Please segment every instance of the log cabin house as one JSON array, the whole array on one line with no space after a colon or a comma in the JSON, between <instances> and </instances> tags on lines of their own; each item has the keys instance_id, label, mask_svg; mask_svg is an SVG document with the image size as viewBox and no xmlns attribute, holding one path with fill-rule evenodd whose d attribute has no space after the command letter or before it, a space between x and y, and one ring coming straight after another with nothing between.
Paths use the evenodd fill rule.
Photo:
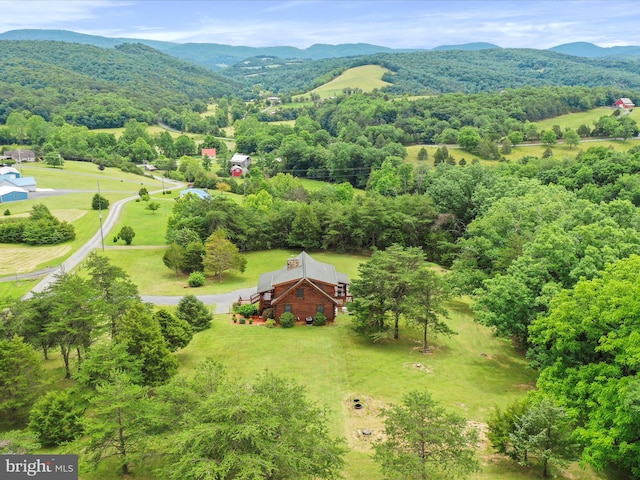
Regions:
<instances>
[{"instance_id":1,"label":"log cabin house","mask_svg":"<svg viewBox=\"0 0 640 480\"><path fill-rule=\"evenodd\" d=\"M259 311L261 315L268 308L273 308L276 320L285 312L291 312L300 320L311 318L318 312L324 313L328 322L334 322L339 308L352 299L348 291L349 283L348 275L337 271L333 265L316 261L304 251L296 257L287 260L287 265L279 270L268 272L260 275L256 294L251 297L252 304L259 301Z\"/></svg>"}]
</instances>

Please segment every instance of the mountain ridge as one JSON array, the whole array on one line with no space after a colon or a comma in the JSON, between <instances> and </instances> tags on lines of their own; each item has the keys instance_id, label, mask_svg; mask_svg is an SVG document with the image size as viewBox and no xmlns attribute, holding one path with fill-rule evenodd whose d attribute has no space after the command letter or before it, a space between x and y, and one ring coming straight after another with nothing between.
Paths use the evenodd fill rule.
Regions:
<instances>
[{"instance_id":1,"label":"mountain ridge","mask_svg":"<svg viewBox=\"0 0 640 480\"><path fill-rule=\"evenodd\" d=\"M304 49L288 46L251 47L247 46L236 46L217 43L179 43L135 38L107 37L86 34L65 30L29 29L20 29L0 33L0 40L42 40L86 44L106 48L113 48L124 43L141 43L177 58L189 61L213 70L220 70L248 58L266 56L285 59L289 58L313 60L369 55L381 53L404 53L424 51L444 51L451 50L472 51L488 49L502 49L503 47L490 43L480 42L438 46L431 49L410 48L400 49L365 43L327 44L314 44ZM590 58L630 56L640 56L640 46L627 46L601 47L589 42L574 42L556 46L545 50L569 55Z\"/></svg>"}]
</instances>

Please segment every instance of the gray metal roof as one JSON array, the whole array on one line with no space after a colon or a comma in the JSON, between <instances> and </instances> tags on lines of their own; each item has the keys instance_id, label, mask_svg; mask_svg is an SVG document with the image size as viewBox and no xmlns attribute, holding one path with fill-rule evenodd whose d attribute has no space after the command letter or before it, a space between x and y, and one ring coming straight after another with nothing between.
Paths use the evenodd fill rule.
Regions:
<instances>
[{"instance_id":1,"label":"gray metal roof","mask_svg":"<svg viewBox=\"0 0 640 480\"><path fill-rule=\"evenodd\" d=\"M257 292L263 292L272 290L275 286L304 278L334 285L341 283L345 284L349 284L349 280L346 274L341 272L337 272L333 265L321 262L315 260L305 252L303 252L294 258L298 260L298 266L294 268L289 268L286 266L278 270L265 273L260 275L258 283Z\"/></svg>"}]
</instances>

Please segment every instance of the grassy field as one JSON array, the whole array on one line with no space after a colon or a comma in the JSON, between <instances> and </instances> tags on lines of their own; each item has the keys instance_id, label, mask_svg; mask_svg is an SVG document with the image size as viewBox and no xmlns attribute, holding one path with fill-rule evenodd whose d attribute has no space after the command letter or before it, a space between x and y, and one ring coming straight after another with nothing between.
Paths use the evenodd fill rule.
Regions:
<instances>
[{"instance_id":1,"label":"grassy field","mask_svg":"<svg viewBox=\"0 0 640 480\"><path fill-rule=\"evenodd\" d=\"M244 254L247 260L246 270L244 274L230 271L225 273L221 283L209 278L203 287L185 290L187 282L187 276L182 274L176 275L175 271L169 269L162 263L162 257L165 251L165 247L161 246L154 248L136 248L130 247L107 248L104 253L110 260L112 264L119 266L129 273L133 282L138 286L142 295L177 295L194 294L198 295L222 293L257 286L258 278L261 273L279 269L286 265L287 258L298 255L301 251L287 250L272 250L268 252L249 252ZM312 252L313 257L320 261L333 264L338 270L346 273L353 279L357 274L357 266L369 257L363 256L325 252Z\"/></svg>"},{"instance_id":2,"label":"grassy field","mask_svg":"<svg viewBox=\"0 0 640 480\"><path fill-rule=\"evenodd\" d=\"M365 65L346 70L341 75L327 83L305 94L293 98L297 98L312 93L318 94L322 98L327 98L336 96L341 93L345 88L360 89L364 92L370 92L377 88L379 89L391 84L381 80L382 76L390 70L377 65Z\"/></svg>"},{"instance_id":3,"label":"grassy field","mask_svg":"<svg viewBox=\"0 0 640 480\"><path fill-rule=\"evenodd\" d=\"M150 190L161 188L161 182L151 178L123 172L118 169L107 168L101 172L95 164L84 162L65 162L64 169L55 169L39 164L23 164L20 168L24 176L34 176L39 189L78 190L74 192L10 203L5 206L11 211L11 216L27 216L35 204L41 203L47 206L53 215L59 219L70 222L75 228L76 236L75 240L60 245L46 246L36 246L5 244L0 244L0 254L4 260L0 264L0 277L35 271L44 268L58 266L80 246L90 239L99 228L99 213L91 209L91 201L98 189L98 180L102 195L112 203L120 199L136 194L143 185Z\"/></svg>"},{"instance_id":4,"label":"grassy field","mask_svg":"<svg viewBox=\"0 0 640 480\"><path fill-rule=\"evenodd\" d=\"M559 125L563 131L564 129L569 128L576 130L583 124L591 128L593 128L598 119L603 116L611 116L615 109L607 107L600 107L584 112L580 112L568 114L557 117L536 122L538 126L539 130L547 130L552 129L553 125ZM640 120L640 114L635 109L627 114L636 121Z\"/></svg>"},{"instance_id":5,"label":"grassy field","mask_svg":"<svg viewBox=\"0 0 640 480\"><path fill-rule=\"evenodd\" d=\"M189 374L199 362L208 357L220 360L234 376L246 378L266 370L291 378L304 385L310 398L327 408L333 433L346 437L350 448L345 476L349 479L375 479L382 478L370 456L372 439L380 438L382 424L378 416L381 407L400 400L403 394L416 389L426 389L447 408L482 426L493 406L503 406L533 388L536 374L526 367L526 361L509 343L496 339L488 329L473 322L468 303L460 301L450 304L451 317L450 324L459 334L453 337L434 339L432 354L419 353L419 334L405 327L401 331L401 339L384 344L373 344L352 332L349 315L341 315L335 324L322 328L298 326L292 329L267 329L261 326L231 324L228 315L216 315L212 328L196 335L190 345L178 353L182 372ZM524 469L483 450L483 472L471 477L477 480L486 479L510 480L540 477L540 469ZM588 479L604 478L573 466L570 475L559 478ZM352 408L354 398L359 398L364 408L358 411ZM370 437L361 436L357 431L369 428L374 434Z\"/></svg>"}]
</instances>

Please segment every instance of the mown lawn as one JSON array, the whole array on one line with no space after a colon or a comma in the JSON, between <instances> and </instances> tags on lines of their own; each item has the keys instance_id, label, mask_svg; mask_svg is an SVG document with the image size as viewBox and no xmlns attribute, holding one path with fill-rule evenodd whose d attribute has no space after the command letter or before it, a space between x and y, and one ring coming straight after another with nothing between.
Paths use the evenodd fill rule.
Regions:
<instances>
[{"instance_id":1,"label":"mown lawn","mask_svg":"<svg viewBox=\"0 0 640 480\"><path fill-rule=\"evenodd\" d=\"M187 275L178 275L163 264L162 257L167 249L163 245L155 248L136 248L132 245L133 249L124 246L116 248L107 248L104 254L110 259L111 263L124 269L130 276L133 282L138 286L142 295L185 295L186 293L198 295L222 293L257 286L259 275L266 272L279 269L286 265L287 258L298 255L301 251L293 250L275 250L255 252L248 252L244 254L247 260L246 270L243 274L233 271L225 272L222 283L210 277L204 287L185 290L187 282ZM333 264L337 270L348 274L351 279L357 276L357 268L360 263L367 260L368 256L325 252L311 252L314 259L323 262ZM137 235L133 243L136 243Z\"/></svg>"},{"instance_id":2,"label":"mown lawn","mask_svg":"<svg viewBox=\"0 0 640 480\"><path fill-rule=\"evenodd\" d=\"M222 362L233 376L249 378L265 370L288 377L305 386L308 396L327 409L333 434L345 436L350 448L345 473L346 479L382 479L377 466L371 459L371 439L380 438L382 423L378 415L382 406L401 401L403 394L416 389L426 389L448 409L482 425L493 406L502 406L523 395L534 386L535 372L528 368L526 360L507 342L495 338L489 329L474 323L467 301L452 302L450 324L459 334L450 338L439 338L432 341L433 351L428 354L419 353L419 334L405 326L401 330L401 340L375 345L352 331L350 315L341 315L335 324L324 327L297 326L292 329L268 329L263 326L231 324L228 315L216 315L211 329L197 334L189 346L178 352L182 373L191 374L198 363L209 357ZM522 468L483 449L481 453L483 472L473 476L473 480L539 478L540 470L536 468ZM583 480L605 478L572 466L570 474L564 477ZM362 410L352 409L355 397L365 406ZM373 435L367 438L357 432L363 429L372 429Z\"/></svg>"}]
</instances>

